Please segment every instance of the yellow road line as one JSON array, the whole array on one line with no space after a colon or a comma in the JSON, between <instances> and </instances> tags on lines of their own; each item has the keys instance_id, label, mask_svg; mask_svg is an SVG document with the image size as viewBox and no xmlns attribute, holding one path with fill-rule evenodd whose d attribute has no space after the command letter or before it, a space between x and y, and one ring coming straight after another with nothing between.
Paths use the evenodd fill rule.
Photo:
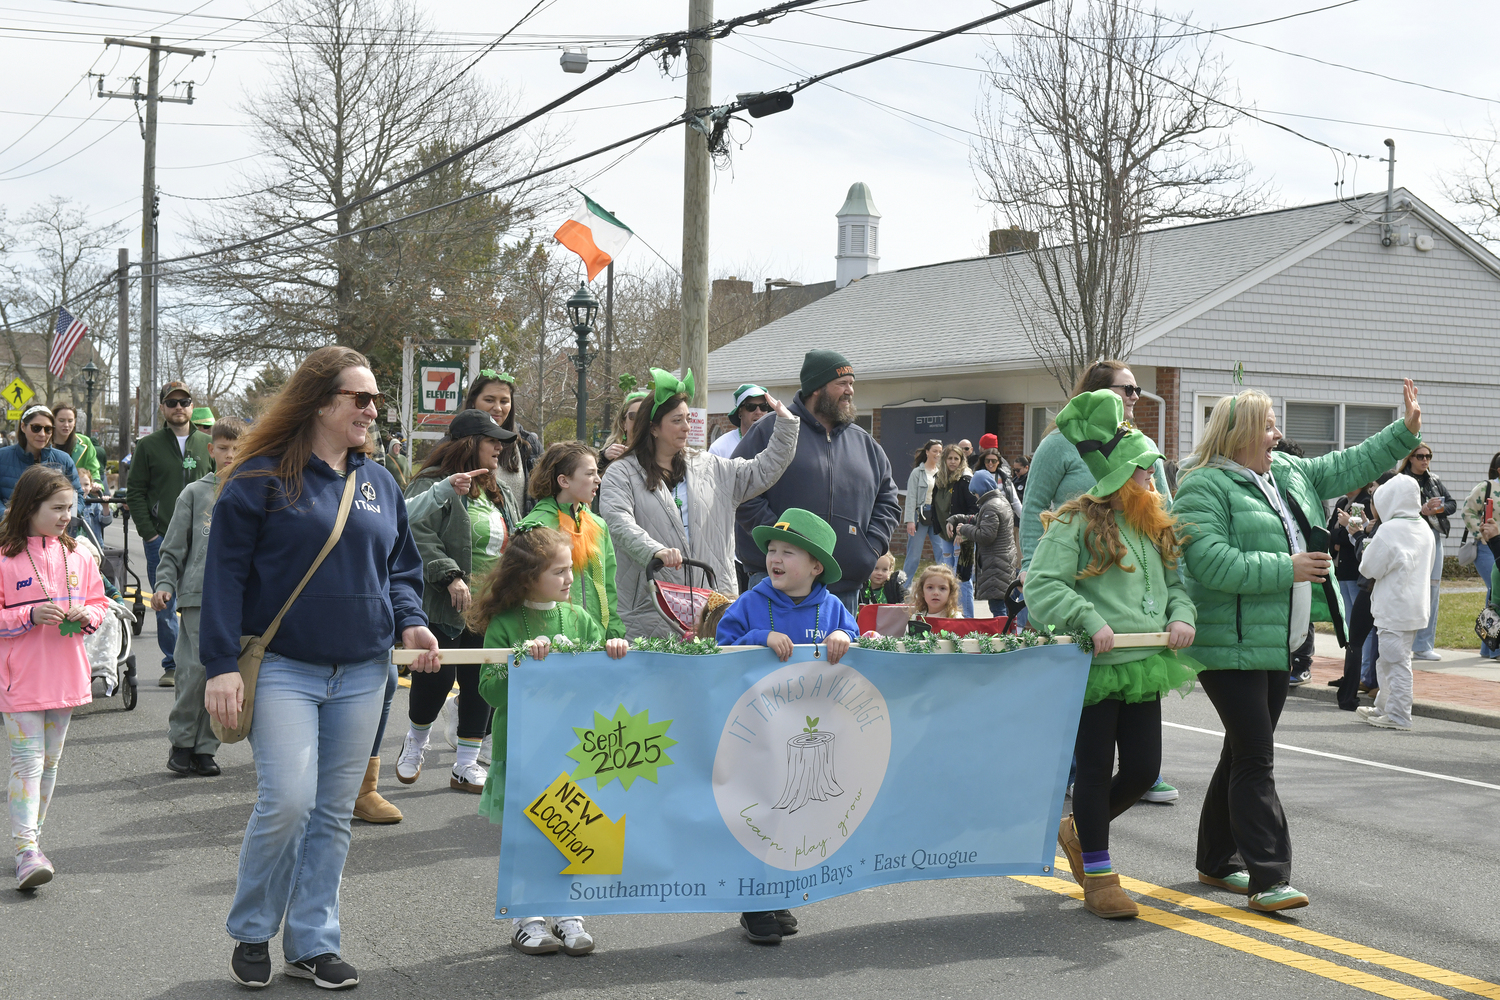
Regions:
<instances>
[{"instance_id":1,"label":"yellow road line","mask_svg":"<svg viewBox=\"0 0 1500 1000\"><path fill-rule=\"evenodd\" d=\"M1173 903L1187 909L1310 945L1342 955L1494 1000L1500 1000L1500 985L1304 928L1258 912L1227 905L1121 875L1121 886L1131 891ZM1055 859L1059 870L1067 871L1067 859L1060 856Z\"/></svg>"},{"instance_id":2,"label":"yellow road line","mask_svg":"<svg viewBox=\"0 0 1500 1000\"><path fill-rule=\"evenodd\" d=\"M1138 919L1226 947L1395 1000L1438 1000L1438 995L1278 946L1262 942L1244 935L1149 906L1138 904L1140 912ZM1011 876L1015 880L1064 895L1082 899L1083 892L1075 883L1056 878L1031 876Z\"/></svg>"}]
</instances>

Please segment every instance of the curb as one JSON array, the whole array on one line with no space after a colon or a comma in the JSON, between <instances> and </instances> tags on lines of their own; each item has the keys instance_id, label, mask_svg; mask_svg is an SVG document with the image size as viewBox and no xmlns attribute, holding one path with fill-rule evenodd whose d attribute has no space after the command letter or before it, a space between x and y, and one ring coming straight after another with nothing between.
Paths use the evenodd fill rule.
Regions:
<instances>
[{"instance_id":1,"label":"curb","mask_svg":"<svg viewBox=\"0 0 1500 1000\"><path fill-rule=\"evenodd\" d=\"M1448 703L1423 700L1414 700L1412 708L1412 715L1496 729L1500 729L1500 712L1483 709L1465 707ZM1336 689L1315 681L1310 681L1289 689L1289 696L1336 703L1337 697Z\"/></svg>"}]
</instances>

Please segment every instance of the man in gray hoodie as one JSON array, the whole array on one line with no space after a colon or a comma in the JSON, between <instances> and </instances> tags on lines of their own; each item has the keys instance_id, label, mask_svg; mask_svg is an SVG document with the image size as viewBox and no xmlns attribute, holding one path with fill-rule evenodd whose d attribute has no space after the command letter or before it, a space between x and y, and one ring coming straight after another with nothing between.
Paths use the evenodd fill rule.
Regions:
<instances>
[{"instance_id":1,"label":"man in gray hoodie","mask_svg":"<svg viewBox=\"0 0 1500 1000\"><path fill-rule=\"evenodd\" d=\"M788 407L801 422L795 458L777 482L760 495L742 503L737 510L736 553L749 574L752 588L766 575L765 557L750 535L753 527L775 524L784 510L801 507L818 515L834 527L838 539L833 555L845 572L840 581L829 588L853 613L857 608L858 589L887 548L893 531L901 522L902 511L888 458L881 446L855 422L853 365L833 350L813 350L806 354L800 373L801 390ZM762 420L751 426L734 451L734 458L753 458L767 446L775 421Z\"/></svg>"}]
</instances>

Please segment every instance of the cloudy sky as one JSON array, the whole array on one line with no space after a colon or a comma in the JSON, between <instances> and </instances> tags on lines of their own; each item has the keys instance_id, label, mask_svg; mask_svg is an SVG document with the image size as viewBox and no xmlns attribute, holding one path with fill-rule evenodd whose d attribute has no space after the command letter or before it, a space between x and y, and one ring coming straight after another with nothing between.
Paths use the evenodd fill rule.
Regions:
<instances>
[{"instance_id":1,"label":"cloudy sky","mask_svg":"<svg viewBox=\"0 0 1500 1000\"><path fill-rule=\"evenodd\" d=\"M1485 134L1500 97L1493 47L1500 9L1492 0L1349 0L1220 0L1193 8L1164 4L1162 10L1196 26L1230 29L1204 38L1226 61L1240 104L1263 118L1368 159L1346 158L1288 132L1246 117L1232 131L1237 150L1283 206L1328 200L1340 178L1364 192L1385 187L1384 137L1397 140L1397 181L1446 212L1442 178L1469 162L1459 138ZM86 72L106 73L106 89L127 89L145 53L103 46L104 35L148 36L209 49L210 59L167 58L166 79L197 81L195 105L162 105L159 156L164 254L185 251L185 216L212 209L212 199L243 189L257 151L243 128L243 102L265 79L269 35L285 14L272 0L8 0L0 10L0 75L8 98L1 113L0 202L11 215L56 194L77 199L101 222L138 220L142 142L131 102L93 98ZM712 271L751 278L788 277L810 282L834 277L835 213L851 182L867 182L884 217L881 267L887 270L973 255L983 250L993 218L978 198L970 154L988 54L1011 43L1002 21L982 35L957 37L803 91L791 111L736 128L732 165L714 174ZM713 96L723 102L739 91L764 90L904 42L994 11L985 0L916 4L891 0L831 0L812 13L795 13L715 43ZM686 0L552 0L474 71L531 108L589 78L561 72L559 43L567 38L624 39L685 27ZM640 234L621 262L630 268L656 261L644 241L675 265L680 251L682 135L672 130L621 159L619 152L574 168L572 177ZM579 99L553 123L567 129L560 159L667 120L681 108L683 80L644 63ZM426 0L432 29L460 55L473 52L512 25L535 2ZM593 60L619 58L629 42L590 47ZM719 0L715 13L731 17L760 5Z\"/></svg>"}]
</instances>

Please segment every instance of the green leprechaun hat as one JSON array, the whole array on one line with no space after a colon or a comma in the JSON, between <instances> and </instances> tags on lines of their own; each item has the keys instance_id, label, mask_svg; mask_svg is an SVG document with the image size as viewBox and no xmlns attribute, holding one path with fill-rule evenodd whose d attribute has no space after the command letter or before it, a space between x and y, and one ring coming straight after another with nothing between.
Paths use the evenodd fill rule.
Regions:
<instances>
[{"instance_id":1,"label":"green leprechaun hat","mask_svg":"<svg viewBox=\"0 0 1500 1000\"><path fill-rule=\"evenodd\" d=\"M1138 468L1150 469L1162 458L1143 433L1124 420L1123 403L1119 395L1108 388L1076 395L1057 416L1056 427L1075 446L1097 483L1089 494L1101 500L1117 492Z\"/></svg>"},{"instance_id":2,"label":"green leprechaun hat","mask_svg":"<svg viewBox=\"0 0 1500 1000\"><path fill-rule=\"evenodd\" d=\"M824 519L809 511L797 508L790 508L782 513L775 524L757 526L750 533L762 553L766 551L771 540L780 539L805 550L825 568L817 581L829 586L842 578L842 570L832 555L837 539L835 531Z\"/></svg>"}]
</instances>

